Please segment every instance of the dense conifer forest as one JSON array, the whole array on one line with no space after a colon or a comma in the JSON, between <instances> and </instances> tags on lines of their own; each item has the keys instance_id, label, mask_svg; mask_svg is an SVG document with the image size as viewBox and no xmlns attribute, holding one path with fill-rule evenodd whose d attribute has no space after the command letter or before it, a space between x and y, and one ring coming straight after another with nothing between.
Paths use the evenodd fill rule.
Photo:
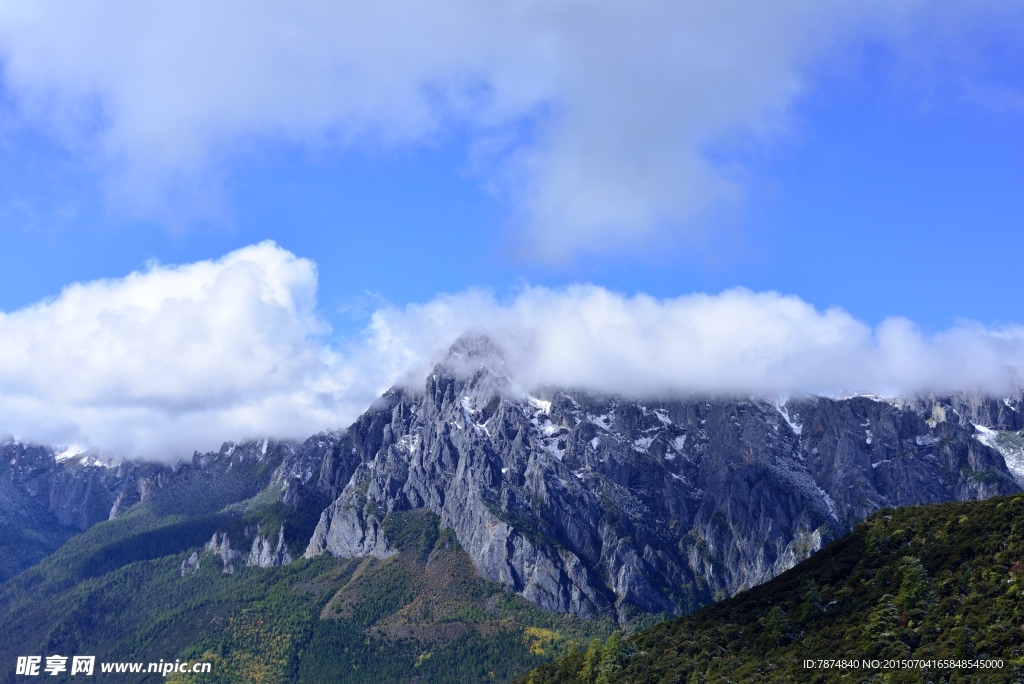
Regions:
<instances>
[{"instance_id":1,"label":"dense conifer forest","mask_svg":"<svg viewBox=\"0 0 1024 684\"><path fill-rule=\"evenodd\" d=\"M524 684L559 683L779 682L996 683L1024 681L1024 495L969 502L880 510L846 536L776 579L712 606L623 639L617 633L558 662L540 667L521 680ZM948 661L1001 661L1001 668L948 667ZM854 661L845 667L824 661Z\"/></svg>"}]
</instances>

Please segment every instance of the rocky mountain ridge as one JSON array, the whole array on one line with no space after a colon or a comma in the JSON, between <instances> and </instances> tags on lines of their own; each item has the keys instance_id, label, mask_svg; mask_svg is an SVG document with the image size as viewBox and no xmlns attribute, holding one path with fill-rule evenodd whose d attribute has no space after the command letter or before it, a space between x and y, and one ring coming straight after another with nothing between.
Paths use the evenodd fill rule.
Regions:
<instances>
[{"instance_id":1,"label":"rocky mountain ridge","mask_svg":"<svg viewBox=\"0 0 1024 684\"><path fill-rule=\"evenodd\" d=\"M168 488L186 493L195 492L197 481L225 480L226 490L221 505L253 496L275 482L273 469L295 445L290 443L255 440L236 445L227 442L219 452L195 454L191 462L170 465L123 460L110 462L85 453L63 458L51 447L8 441L0 445L0 544L4 561L0 566L0 582L31 565L75 535L100 522L120 517L139 504L152 501L157 494ZM258 533L249 535L252 546L248 559L265 566L284 559L285 555L268 552L269 540ZM171 514L166 500L157 505L157 514ZM254 464L267 465L271 468L252 468ZM233 467L237 476L229 477Z\"/></svg>"},{"instance_id":2,"label":"rocky mountain ridge","mask_svg":"<svg viewBox=\"0 0 1024 684\"><path fill-rule=\"evenodd\" d=\"M643 402L579 391L519 392L492 362L493 350L487 342L460 345L427 379L422 393L396 387L342 435L332 458L325 458L317 484L332 496L305 553L387 557L392 551L381 524L391 511L429 508L455 533L483 577L499 582L545 609L588 616L611 613L624 620L641 612L678 614L765 581L792 566L882 506L984 498L1021 489L995 444L975 428L971 420L983 420L1004 433L1021 427L1020 404L969 397L898 402L859 397L836 399L809 397L777 403L751 399L695 398Z\"/></svg>"},{"instance_id":3,"label":"rocky mountain ridge","mask_svg":"<svg viewBox=\"0 0 1024 684\"><path fill-rule=\"evenodd\" d=\"M112 466L56 461L51 449L13 444L1 446L0 485L12 493L10 509L49 511L55 529L74 531L125 512L171 487L186 495L200 483L220 487L207 506L211 512L257 497L289 510L305 507L320 515L308 531L285 520L257 518L214 534L206 548L228 572L238 563L276 566L297 556L388 557L396 552L385 531L388 515L425 508L435 513L468 553L477 571L547 610L584 616L611 615L624 621L643 613L679 614L763 582L788 569L881 507L982 498L1019 491L1024 478L1022 397L998 399L970 396L900 400L806 397L775 401L745 398L699 397L643 401L566 389L520 390L506 374L498 348L489 339L464 337L419 388L393 387L349 428L315 435L302 443L261 440L230 445L173 467L131 463Z\"/></svg>"}]
</instances>

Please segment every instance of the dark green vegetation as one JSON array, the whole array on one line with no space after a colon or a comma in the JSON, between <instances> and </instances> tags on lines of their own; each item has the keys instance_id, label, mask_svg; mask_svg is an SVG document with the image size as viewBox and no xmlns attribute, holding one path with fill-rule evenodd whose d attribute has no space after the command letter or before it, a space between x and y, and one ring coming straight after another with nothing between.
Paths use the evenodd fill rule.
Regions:
<instances>
[{"instance_id":1,"label":"dark green vegetation","mask_svg":"<svg viewBox=\"0 0 1024 684\"><path fill-rule=\"evenodd\" d=\"M20 520L15 523L8 522L9 515L0 520L0 583L38 562L48 553L56 549L76 532L59 525L47 511L38 506L40 511L36 518L26 524ZM4 494L0 489L0 498Z\"/></svg>"},{"instance_id":2,"label":"dark green vegetation","mask_svg":"<svg viewBox=\"0 0 1024 684\"><path fill-rule=\"evenodd\" d=\"M949 682L1024 682L1024 495L968 503L951 503L879 511L844 537L776 579L686 617L667 622L627 639L614 638L530 673L523 681L530 684L596 682ZM864 667L834 670L804 669L805 659L976 659L1003 659L1002 671L932 668L899 670Z\"/></svg>"},{"instance_id":3,"label":"dark green vegetation","mask_svg":"<svg viewBox=\"0 0 1024 684\"><path fill-rule=\"evenodd\" d=\"M274 539L282 525L292 556L302 555L297 541L309 536L321 503L315 500L296 508L280 504L271 489L236 503L224 503L247 492L225 491L223 480L212 486L193 482L187 490L163 492L116 520L100 523L72 539L36 566L0 585L0 681L18 681L13 664L20 655L96 655L98 661L204 660L213 662L213 674L192 679L168 677L166 681L231 682L460 682L507 681L610 632L612 625L547 614L479 577L450 531L439 529L437 516L425 511L389 515L384 524L399 553L387 559L336 559L328 555L273 568L248 567L236 560L234 574L224 574L220 557L202 552L197 568L183 573L181 565L217 531L235 531L257 524ZM165 681L160 675L136 681Z\"/></svg>"}]
</instances>

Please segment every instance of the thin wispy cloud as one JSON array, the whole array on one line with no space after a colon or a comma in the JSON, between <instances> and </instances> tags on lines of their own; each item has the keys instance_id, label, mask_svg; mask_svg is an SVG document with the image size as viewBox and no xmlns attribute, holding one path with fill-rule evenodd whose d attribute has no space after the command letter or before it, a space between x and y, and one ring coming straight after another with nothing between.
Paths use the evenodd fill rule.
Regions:
<instances>
[{"instance_id":1,"label":"thin wispy cloud","mask_svg":"<svg viewBox=\"0 0 1024 684\"><path fill-rule=\"evenodd\" d=\"M506 299L478 290L438 296L424 303L376 309L361 334L333 343L316 309L317 270L315 264L268 242L235 251L220 259L175 266L155 265L127 277L70 285L54 298L0 316L0 430L23 440L87 446L111 454L151 458L187 457L194 449L215 449L223 440L265 436L303 438L321 429L345 427L394 382L418 388L433 365L458 336L467 331L485 332L504 350L506 367L519 387L560 386L592 389L639 397L698 392L772 396L799 392L905 394L971 390L999 395L1015 391L1024 363L1024 327L989 328L968 323L935 335L923 334L908 319L890 319L873 328L837 307L822 311L795 296L739 289L667 299L624 295L590 284L557 289L528 287Z\"/></svg>"},{"instance_id":2,"label":"thin wispy cloud","mask_svg":"<svg viewBox=\"0 0 1024 684\"><path fill-rule=\"evenodd\" d=\"M17 0L0 4L0 52L4 93L18 115L93 164L111 196L123 206L151 217L183 212L182 207L218 208L215 187L250 150L266 142L342 150L353 144L395 146L430 144L454 130L469 132L471 156L484 184L496 187L510 202L525 253L537 258L556 259L628 245L663 232L692 231L710 211L743 195L743 188L707 151L729 140L769 141L788 128L791 108L808 87L808 74L855 41L919 39L911 28L936 10L919 0L820 3L804 0L767 3L727 0L710 4L664 0L542 2L449 0L362 3L319 0L201 2ZM966 2L956 12L973 13Z\"/></svg>"}]
</instances>

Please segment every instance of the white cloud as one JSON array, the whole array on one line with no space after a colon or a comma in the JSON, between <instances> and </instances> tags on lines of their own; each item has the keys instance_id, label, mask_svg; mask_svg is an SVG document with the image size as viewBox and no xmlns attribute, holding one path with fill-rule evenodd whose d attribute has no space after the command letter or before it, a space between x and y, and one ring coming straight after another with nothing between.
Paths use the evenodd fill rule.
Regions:
<instances>
[{"instance_id":1,"label":"white cloud","mask_svg":"<svg viewBox=\"0 0 1024 684\"><path fill-rule=\"evenodd\" d=\"M902 35L923 0L815 2L811 0L688 2L673 0L493 0L340 2L333 0L250 1L10 0L0 5L0 42L4 87L20 112L99 165L114 195L151 214L186 204L214 202L206 191L244 148L265 139L317 146L375 140L390 144L426 143L448 128L469 128L488 179L514 198L532 254L557 258L580 251L607 249L668 229L692 228L702 214L743 192L709 156L708 148L734 136L763 140L786 128L787 111L806 86L806 73L824 57L865 36Z\"/></svg>"},{"instance_id":2,"label":"white cloud","mask_svg":"<svg viewBox=\"0 0 1024 684\"><path fill-rule=\"evenodd\" d=\"M716 295L698 294L663 300L644 295L627 297L590 284L561 289L527 288L509 302L500 303L487 293L475 292L439 297L425 304L377 311L372 327L396 358L427 360L437 345L471 328L487 333L504 348L513 375L523 386L565 386L644 396L694 392L771 396L795 393L839 394L848 391L895 395L966 390L1005 395L1017 389L1024 362L1024 326L991 329L968 323L933 336L922 334L908 319L890 318L874 329L838 308L821 311L795 296L735 289Z\"/></svg>"},{"instance_id":3,"label":"white cloud","mask_svg":"<svg viewBox=\"0 0 1024 684\"><path fill-rule=\"evenodd\" d=\"M298 258L269 242L236 251L220 259L173 267L155 265L121 279L69 285L57 297L11 313L0 313L0 409L5 429L19 437L54 443L81 443L118 453L162 456L217 446L226 438L261 434L306 435L336 417L343 379L330 374L337 363L334 352L318 341L326 329L315 313L316 269L310 261Z\"/></svg>"},{"instance_id":4,"label":"white cloud","mask_svg":"<svg viewBox=\"0 0 1024 684\"><path fill-rule=\"evenodd\" d=\"M55 298L9 313L0 313L0 430L21 439L60 444L75 443L116 454L162 458L218 447L221 441L263 436L303 438L319 430L348 426L385 388L398 381L420 386L429 367L466 330L484 331L504 348L513 377L523 386L567 386L638 395L696 391L770 395L851 390L890 394L969 389L1001 394L1012 390L1024 363L1024 328L1014 326L993 330L969 323L935 336L924 335L905 319L889 319L874 329L839 309L820 311L797 297L735 289L716 295L697 294L671 299L621 295L590 284L560 289L526 288L505 302L482 290L439 296L425 303L378 309L361 335L335 346L327 341L327 327L316 313L316 265L266 241L231 253L220 259L178 266L154 266L123 278L69 285Z\"/></svg>"}]
</instances>

